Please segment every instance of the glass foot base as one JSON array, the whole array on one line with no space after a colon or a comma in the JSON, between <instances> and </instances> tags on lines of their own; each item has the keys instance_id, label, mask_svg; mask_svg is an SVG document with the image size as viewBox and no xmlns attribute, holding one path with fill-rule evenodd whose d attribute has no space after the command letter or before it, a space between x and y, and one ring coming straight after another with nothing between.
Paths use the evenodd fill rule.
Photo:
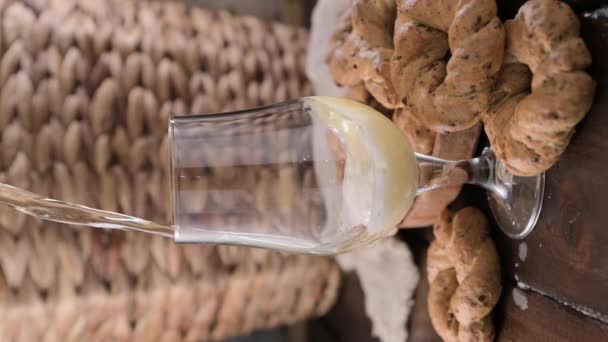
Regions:
<instances>
[{"instance_id":1,"label":"glass foot base","mask_svg":"<svg viewBox=\"0 0 608 342\"><path fill-rule=\"evenodd\" d=\"M543 201L545 185L545 173L540 174L532 177L521 177L511 174L498 159L494 164L494 184L495 188L488 192L488 201L496 221L502 231L508 236L515 239L521 239L531 233L535 226L541 213ZM487 149L484 154L489 153L494 154Z\"/></svg>"}]
</instances>

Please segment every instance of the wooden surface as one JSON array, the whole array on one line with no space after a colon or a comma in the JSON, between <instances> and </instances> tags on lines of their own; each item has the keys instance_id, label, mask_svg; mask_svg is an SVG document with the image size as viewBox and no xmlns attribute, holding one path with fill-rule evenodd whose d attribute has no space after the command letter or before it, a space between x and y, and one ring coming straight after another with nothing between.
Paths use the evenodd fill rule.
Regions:
<instances>
[{"instance_id":1,"label":"wooden surface","mask_svg":"<svg viewBox=\"0 0 608 342\"><path fill-rule=\"evenodd\" d=\"M608 326L587 317L572 309L565 307L553 300L535 292L509 287L503 290L502 301L499 305L499 311L507 313L502 319L497 322L497 341L550 341L554 342L563 341L606 341L608 334Z\"/></svg>"},{"instance_id":2,"label":"wooden surface","mask_svg":"<svg viewBox=\"0 0 608 342\"><path fill-rule=\"evenodd\" d=\"M342 284L342 288L337 302L330 312L323 317L312 321L309 324L308 340L322 342L344 341L353 342L381 342L377 339L372 337L370 320L366 317L365 312L363 292L357 276L353 273L347 273L343 275Z\"/></svg>"},{"instance_id":3,"label":"wooden surface","mask_svg":"<svg viewBox=\"0 0 608 342\"><path fill-rule=\"evenodd\" d=\"M589 8L607 1L590 0L586 1L573 1L580 16L583 36L592 54L593 64L589 71L598 84L595 101L591 111L579 126L570 146L559 163L548 172L544 208L537 227L529 237L520 241L508 239L495 228L493 232L501 255L505 289L494 315L498 341L608 341L608 17L590 13ZM345 288L338 306L332 311L330 320L321 319L320 325L327 331L342 331L328 339L308 339L312 341L374 341L359 325L370 327L363 311L363 295L352 276L345 280ZM428 320L426 309L426 296L428 285L423 277L416 294L416 302L409 324L410 341L439 341ZM410 245L420 267L424 267L425 248L431 238L428 230L414 230L399 234ZM474 205L480 207L489 214L484 193L478 189L466 187L454 206ZM503 18L512 17L523 0L498 3ZM518 293L527 301L525 308L514 300L513 291L518 285L527 288Z\"/></svg>"}]
</instances>

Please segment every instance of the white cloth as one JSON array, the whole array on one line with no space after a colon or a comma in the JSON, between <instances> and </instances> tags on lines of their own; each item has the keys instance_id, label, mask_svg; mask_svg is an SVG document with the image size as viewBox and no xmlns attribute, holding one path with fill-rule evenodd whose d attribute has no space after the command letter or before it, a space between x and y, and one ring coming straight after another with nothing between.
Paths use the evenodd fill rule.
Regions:
<instances>
[{"instance_id":1,"label":"white cloth","mask_svg":"<svg viewBox=\"0 0 608 342\"><path fill-rule=\"evenodd\" d=\"M314 91L316 95L320 95L341 97L346 94L346 89L338 87L335 83L332 78L325 60L328 49L328 40L338 22L340 17L350 4L350 0L333 0L329 1L323 0L319 0L312 13L310 34L306 67L306 73L313 86Z\"/></svg>"},{"instance_id":2,"label":"white cloth","mask_svg":"<svg viewBox=\"0 0 608 342\"><path fill-rule=\"evenodd\" d=\"M414 302L413 297L419 278L419 273L408 246L394 238L386 238L347 254L339 255L337 261L343 269L357 272L365 297L365 310L372 323L372 334L384 342L402 342L407 340L407 321Z\"/></svg>"},{"instance_id":3,"label":"white cloth","mask_svg":"<svg viewBox=\"0 0 608 342\"><path fill-rule=\"evenodd\" d=\"M370 245L337 257L337 261L343 269L357 272L365 297L365 310L372 323L372 333L383 342L402 342L407 340L407 321L414 302L413 295L419 279L418 269L414 263L408 246L394 238L385 238ZM325 58L328 48L328 41L341 15L349 6L350 0L319 0L313 12L306 69L307 75L311 82L316 95L335 96L344 96L346 90L336 86L330 74L329 69L325 62Z\"/></svg>"}]
</instances>

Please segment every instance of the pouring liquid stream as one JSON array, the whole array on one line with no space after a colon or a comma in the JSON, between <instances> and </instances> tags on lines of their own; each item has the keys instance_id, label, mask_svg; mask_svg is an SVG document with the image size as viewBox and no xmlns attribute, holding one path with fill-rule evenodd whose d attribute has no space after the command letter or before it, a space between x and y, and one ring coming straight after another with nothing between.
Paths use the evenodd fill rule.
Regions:
<instances>
[{"instance_id":1,"label":"pouring liquid stream","mask_svg":"<svg viewBox=\"0 0 608 342\"><path fill-rule=\"evenodd\" d=\"M0 203L7 205L23 213L45 220L66 224L86 226L105 229L113 229L137 231L159 235L172 238L174 231L173 226L163 225L132 216L92 208L80 205L68 203L56 200L15 187L5 184L0 183Z\"/></svg>"}]
</instances>

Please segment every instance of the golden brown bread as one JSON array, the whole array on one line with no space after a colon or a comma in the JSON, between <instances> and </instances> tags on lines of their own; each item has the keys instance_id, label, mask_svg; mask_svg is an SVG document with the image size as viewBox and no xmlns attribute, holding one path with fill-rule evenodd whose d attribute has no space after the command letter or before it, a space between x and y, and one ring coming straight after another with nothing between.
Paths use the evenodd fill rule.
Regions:
<instances>
[{"instance_id":1,"label":"golden brown bread","mask_svg":"<svg viewBox=\"0 0 608 342\"><path fill-rule=\"evenodd\" d=\"M346 45L352 46L352 69L363 81L368 91L386 108L395 108L401 106L391 84L390 67L390 60L393 54L392 39L396 13L395 1L389 0L354 0L352 4L352 25L353 31Z\"/></svg>"},{"instance_id":2,"label":"golden brown bread","mask_svg":"<svg viewBox=\"0 0 608 342\"><path fill-rule=\"evenodd\" d=\"M339 86L354 87L361 82L365 87L384 108L395 108L401 106L390 82L390 59L393 54L392 44L393 28L396 12L395 2L390 0L355 0L342 18L334 33L330 38L327 61L332 77Z\"/></svg>"},{"instance_id":3,"label":"golden brown bread","mask_svg":"<svg viewBox=\"0 0 608 342\"><path fill-rule=\"evenodd\" d=\"M502 24L496 16L496 4L494 0L445 1L423 0L398 1L398 11L394 37L394 46L395 52L391 60L392 83L401 102L408 107L417 118L428 127L438 132L453 132L471 127L480 120L482 112L488 108L491 89L494 84L494 79L502 63L504 44L504 33ZM449 60L444 60L448 50L451 54Z\"/></svg>"},{"instance_id":4,"label":"golden brown bread","mask_svg":"<svg viewBox=\"0 0 608 342\"><path fill-rule=\"evenodd\" d=\"M393 116L393 120L395 123L404 133L414 151L425 154L431 154L434 146L436 133L425 126L406 108L394 110Z\"/></svg>"},{"instance_id":5,"label":"golden brown bread","mask_svg":"<svg viewBox=\"0 0 608 342\"><path fill-rule=\"evenodd\" d=\"M506 60L499 74L490 109L484 115L485 129L495 152L511 173L521 176L531 176L547 170L556 162L567 146L577 124L590 108L594 96L595 82L583 71L591 62L591 57L583 41L579 36L579 23L573 11L565 4L556 0L531 0L521 7L515 19L506 22Z\"/></svg>"},{"instance_id":6,"label":"golden brown bread","mask_svg":"<svg viewBox=\"0 0 608 342\"><path fill-rule=\"evenodd\" d=\"M430 285L428 301L430 319L439 335L446 341L493 341L494 331L491 320L491 312L500 297L501 290L500 265L497 252L489 233L487 220L480 210L469 207L455 213L448 210L443 211L440 219L434 226L435 239L428 250L427 267L428 280Z\"/></svg>"},{"instance_id":7,"label":"golden brown bread","mask_svg":"<svg viewBox=\"0 0 608 342\"><path fill-rule=\"evenodd\" d=\"M393 51L393 43L400 44L401 52L404 56L411 47L407 46L408 35L398 35L401 30L422 25L403 25L399 20L405 18L401 13L395 22L396 7L392 4L382 1L360 0L354 2L332 37L327 62L336 83L349 87L347 97L374 107L386 115L386 108L396 109L392 114L393 121L401 128L415 151L447 159L465 159L471 157L476 147L480 129L479 126L448 134L438 133L428 128L425 122L417 116L413 115L409 106L404 106L404 97L398 96L393 87L393 77L401 86L419 77L412 71L434 61L428 59L427 50L441 50L433 55L442 61L449 48L448 33L434 29L422 30L437 39L429 42L414 39L409 41L418 47L413 47L411 58L416 60L398 73L390 68L402 68L399 55ZM459 193L461 187L451 187L430 192L419 197L408 215L399 226L405 227L418 227L433 224L441 212ZM457 5L455 1L446 2L445 7L452 10L425 16L423 7L442 9L441 4L419 2L408 4L399 2L402 7L410 5L418 20L429 22L431 26L449 27ZM463 38L466 27L465 23L473 12L469 12L462 10L458 17L464 23L454 26L454 36L478 42L488 37L474 33L470 38ZM466 72L452 71L456 76L445 80L446 87L460 78L466 80ZM495 51L492 42L488 58L502 59L502 46ZM473 2L490 12L495 11L495 6L481 2ZM476 78L467 82L479 84L493 82L483 75L484 80ZM479 55L474 48L474 64L480 62L488 53ZM450 62L459 66L467 63ZM435 20L448 22L440 25ZM387 64L387 57L393 60ZM396 30L393 36L393 24ZM461 54L460 49L456 54Z\"/></svg>"},{"instance_id":8,"label":"golden brown bread","mask_svg":"<svg viewBox=\"0 0 608 342\"><path fill-rule=\"evenodd\" d=\"M430 287L428 297L428 308L431 321L436 331L445 342L458 341L458 333L459 325L449 308L450 300L458 285L455 272L453 268L448 268L437 273L433 278L434 279L433 286Z\"/></svg>"},{"instance_id":9,"label":"golden brown bread","mask_svg":"<svg viewBox=\"0 0 608 342\"><path fill-rule=\"evenodd\" d=\"M337 85L347 87L355 86L362 81L361 79L356 73L352 72L352 65L350 59L350 54L353 51L347 51L345 48L346 41L352 32L351 15L350 9L348 9L341 18L338 25L329 40L329 51L326 60L332 77Z\"/></svg>"},{"instance_id":10,"label":"golden brown bread","mask_svg":"<svg viewBox=\"0 0 608 342\"><path fill-rule=\"evenodd\" d=\"M339 85L353 86L361 79L367 89L383 107L394 109L406 106L427 126L438 132L448 132L465 129L475 124L479 119L481 112L487 109L491 87L502 62L504 34L502 24L496 16L496 6L494 0L446 1L440 2L427 0L397 1L398 11L394 1L384 0L355 0L330 40L330 52L328 56L328 64L334 78ZM446 64L445 57L449 50L453 57Z\"/></svg>"}]
</instances>

